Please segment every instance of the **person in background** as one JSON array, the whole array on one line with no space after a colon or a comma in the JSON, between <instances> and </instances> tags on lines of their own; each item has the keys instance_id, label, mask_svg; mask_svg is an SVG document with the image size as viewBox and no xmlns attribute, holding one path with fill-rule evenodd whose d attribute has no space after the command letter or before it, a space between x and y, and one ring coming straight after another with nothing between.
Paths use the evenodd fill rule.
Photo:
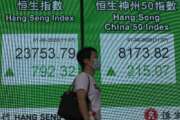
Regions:
<instances>
[{"instance_id":1,"label":"person in background","mask_svg":"<svg viewBox=\"0 0 180 120\"><path fill-rule=\"evenodd\" d=\"M79 108L84 120L101 120L101 108L100 95L100 91L96 84L96 82L94 78L95 71L99 69L100 69L100 63L98 59L97 52L97 50L91 47L86 47L77 52L77 60L81 67L81 69L82 71L76 76L74 84L74 91L76 92L78 101ZM89 101L88 103L87 98L88 96Z\"/></svg>"}]
</instances>

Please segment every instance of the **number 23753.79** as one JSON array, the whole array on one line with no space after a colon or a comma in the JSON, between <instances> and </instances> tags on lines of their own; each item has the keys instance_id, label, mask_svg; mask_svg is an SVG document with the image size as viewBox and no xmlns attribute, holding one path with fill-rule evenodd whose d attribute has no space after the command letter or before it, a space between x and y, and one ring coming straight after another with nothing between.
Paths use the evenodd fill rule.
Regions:
<instances>
[{"instance_id":1,"label":"number 23753.79","mask_svg":"<svg viewBox=\"0 0 180 120\"><path fill-rule=\"evenodd\" d=\"M17 48L15 49L16 53L16 59L26 59L35 58L33 59L38 58L45 59L49 58L50 59L59 58L63 59L64 58L74 59L75 57L76 52L75 48L57 48L60 49L56 51L56 49L54 48Z\"/></svg>"}]
</instances>

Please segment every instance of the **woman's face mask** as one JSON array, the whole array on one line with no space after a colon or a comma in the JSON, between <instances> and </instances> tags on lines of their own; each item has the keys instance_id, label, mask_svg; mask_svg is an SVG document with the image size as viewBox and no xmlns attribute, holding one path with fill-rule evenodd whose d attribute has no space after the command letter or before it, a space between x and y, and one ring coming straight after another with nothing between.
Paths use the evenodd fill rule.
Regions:
<instances>
[{"instance_id":1,"label":"woman's face mask","mask_svg":"<svg viewBox=\"0 0 180 120\"><path fill-rule=\"evenodd\" d=\"M100 61L99 59L94 59L93 64L93 69L98 70L99 70L101 66Z\"/></svg>"}]
</instances>

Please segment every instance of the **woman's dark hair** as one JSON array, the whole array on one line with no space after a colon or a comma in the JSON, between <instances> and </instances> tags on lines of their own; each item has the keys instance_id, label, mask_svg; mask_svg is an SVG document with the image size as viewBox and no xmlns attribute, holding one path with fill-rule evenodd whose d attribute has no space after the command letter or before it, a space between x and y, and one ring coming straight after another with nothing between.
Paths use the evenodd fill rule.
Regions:
<instances>
[{"instance_id":1,"label":"woman's dark hair","mask_svg":"<svg viewBox=\"0 0 180 120\"><path fill-rule=\"evenodd\" d=\"M85 66L84 64L84 60L86 59L90 59L92 52L96 52L97 54L97 50L95 48L91 47L86 47L82 48L82 49L78 51L77 56L77 60L83 70Z\"/></svg>"}]
</instances>

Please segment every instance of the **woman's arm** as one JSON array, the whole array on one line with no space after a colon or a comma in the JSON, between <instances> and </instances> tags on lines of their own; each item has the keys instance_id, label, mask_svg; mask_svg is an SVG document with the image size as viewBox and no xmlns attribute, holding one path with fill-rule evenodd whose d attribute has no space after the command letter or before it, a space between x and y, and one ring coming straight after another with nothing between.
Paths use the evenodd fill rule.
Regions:
<instances>
[{"instance_id":1,"label":"woman's arm","mask_svg":"<svg viewBox=\"0 0 180 120\"><path fill-rule=\"evenodd\" d=\"M84 119L85 120L90 120L89 117L89 113L86 99L87 95L87 92L83 89L81 89L76 92L79 106L80 111Z\"/></svg>"}]
</instances>

